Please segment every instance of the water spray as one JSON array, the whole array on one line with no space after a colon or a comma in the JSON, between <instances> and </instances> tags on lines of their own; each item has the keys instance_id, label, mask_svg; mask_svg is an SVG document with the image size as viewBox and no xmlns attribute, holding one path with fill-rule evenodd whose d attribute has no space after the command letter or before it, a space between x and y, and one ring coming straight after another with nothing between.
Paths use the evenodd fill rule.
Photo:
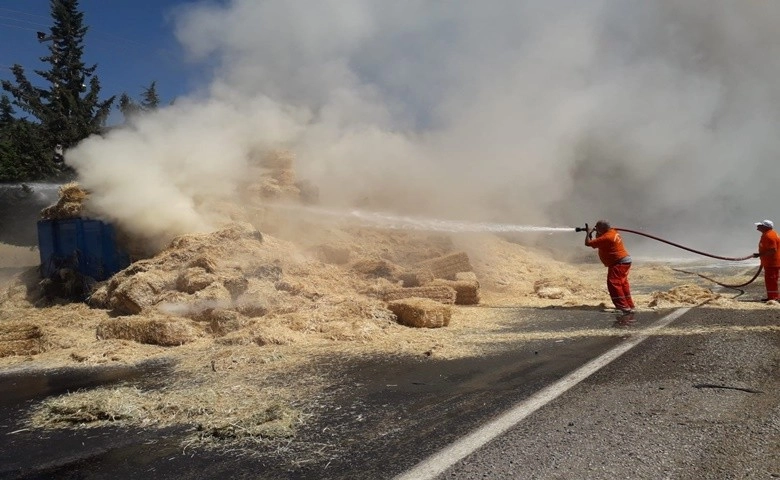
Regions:
<instances>
[{"instance_id":1,"label":"water spray","mask_svg":"<svg viewBox=\"0 0 780 480\"><path fill-rule=\"evenodd\" d=\"M271 206L277 209L294 210L303 214L307 214L325 218L331 218L338 221L355 222L362 225L391 230L406 230L457 233L544 233L571 232L571 227L554 227L500 223L460 221L390 214L382 212L375 212L356 209L346 210L341 210L312 206L275 204Z\"/></svg>"}]
</instances>

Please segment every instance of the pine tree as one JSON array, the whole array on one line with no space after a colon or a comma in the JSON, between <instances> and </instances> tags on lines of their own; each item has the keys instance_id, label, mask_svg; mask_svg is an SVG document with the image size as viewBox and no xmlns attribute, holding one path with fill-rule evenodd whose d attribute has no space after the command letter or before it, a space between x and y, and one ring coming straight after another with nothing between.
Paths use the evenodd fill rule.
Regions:
<instances>
[{"instance_id":1,"label":"pine tree","mask_svg":"<svg viewBox=\"0 0 780 480\"><path fill-rule=\"evenodd\" d=\"M4 132L6 127L10 126L15 120L14 111L12 103L7 95L3 94L0 98L0 132Z\"/></svg>"},{"instance_id":2,"label":"pine tree","mask_svg":"<svg viewBox=\"0 0 780 480\"><path fill-rule=\"evenodd\" d=\"M160 101L159 97L156 90L156 81L152 81L149 87L145 89L142 95L142 99L141 106L145 111L149 111L157 109L159 105Z\"/></svg>"},{"instance_id":3,"label":"pine tree","mask_svg":"<svg viewBox=\"0 0 780 480\"><path fill-rule=\"evenodd\" d=\"M58 144L67 149L90 135L101 133L115 97L99 101L100 84L95 72L97 65L87 67L82 60L84 38L88 29L83 23L83 13L79 11L79 0L50 0L53 25L49 34L38 32L39 42L48 44L49 54L39 59L52 67L47 71L35 70L37 74L48 82L48 88L38 88L29 81L22 66L17 64L11 68L16 82L3 81L1 86L13 96L13 104L36 119L44 135L37 140L43 144L37 150L52 152ZM56 166L50 154L31 160L40 164L32 171L43 172L44 176L56 173Z\"/></svg>"},{"instance_id":4,"label":"pine tree","mask_svg":"<svg viewBox=\"0 0 780 480\"><path fill-rule=\"evenodd\" d=\"M1 95L0 100L0 181L4 182L40 178L48 176L48 172L40 170L46 166L35 160L45 155L43 144L38 140L42 137L40 125L32 123L25 119L17 119L12 103L7 95Z\"/></svg>"},{"instance_id":5,"label":"pine tree","mask_svg":"<svg viewBox=\"0 0 780 480\"><path fill-rule=\"evenodd\" d=\"M156 90L156 81L152 81L150 85L143 90L141 97L141 102L139 103L135 102L127 93L123 93L120 97L118 107L127 122L132 117L140 113L156 110L159 106L160 100Z\"/></svg>"},{"instance_id":6,"label":"pine tree","mask_svg":"<svg viewBox=\"0 0 780 480\"><path fill-rule=\"evenodd\" d=\"M118 107L124 118L126 122L132 117L141 111L141 107L134 101L131 98L127 93L123 93L119 98Z\"/></svg>"}]
</instances>

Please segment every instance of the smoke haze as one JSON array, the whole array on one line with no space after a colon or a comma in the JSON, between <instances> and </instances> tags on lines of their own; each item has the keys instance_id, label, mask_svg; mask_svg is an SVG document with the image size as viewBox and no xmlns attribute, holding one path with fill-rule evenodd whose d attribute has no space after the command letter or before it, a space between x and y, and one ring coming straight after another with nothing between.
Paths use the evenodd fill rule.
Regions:
<instances>
[{"instance_id":1,"label":"smoke haze","mask_svg":"<svg viewBox=\"0 0 780 480\"><path fill-rule=\"evenodd\" d=\"M577 0L460 2L360 0L277 1L235 0L222 3L186 5L176 12L176 33L193 61L216 65L211 85L101 138L90 138L66 153L67 162L75 167L101 213L126 228L159 237L214 228L217 224L202 199L229 199L246 173L248 158L260 148L289 148L297 154L296 172L319 187L321 203L334 208L360 208L465 221L576 227L603 217L620 226L644 231L719 254L748 254L759 239L752 222L767 218L780 221L776 183L780 135L780 2L716 0Z\"/></svg>"}]
</instances>

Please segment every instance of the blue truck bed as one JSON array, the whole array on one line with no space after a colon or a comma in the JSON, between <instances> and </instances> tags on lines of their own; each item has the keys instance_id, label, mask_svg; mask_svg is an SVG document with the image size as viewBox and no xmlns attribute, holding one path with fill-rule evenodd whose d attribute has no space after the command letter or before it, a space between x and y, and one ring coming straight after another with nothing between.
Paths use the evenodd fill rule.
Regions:
<instances>
[{"instance_id":1,"label":"blue truck bed","mask_svg":"<svg viewBox=\"0 0 780 480\"><path fill-rule=\"evenodd\" d=\"M130 264L129 256L117 247L115 228L111 225L99 220L76 218L77 219L39 220L37 226L42 276L47 278L62 268L70 268L85 276L97 281L104 281Z\"/></svg>"}]
</instances>

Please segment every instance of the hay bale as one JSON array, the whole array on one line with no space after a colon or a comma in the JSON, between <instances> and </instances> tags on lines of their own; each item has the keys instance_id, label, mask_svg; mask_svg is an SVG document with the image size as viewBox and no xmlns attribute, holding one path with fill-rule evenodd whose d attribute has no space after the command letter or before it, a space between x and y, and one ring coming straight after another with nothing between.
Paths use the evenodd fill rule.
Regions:
<instances>
[{"instance_id":1,"label":"hay bale","mask_svg":"<svg viewBox=\"0 0 780 480\"><path fill-rule=\"evenodd\" d=\"M223 336L229 333L237 331L244 327L244 320L238 312L231 310L219 309L215 309L210 312L210 318L208 331L215 336Z\"/></svg>"},{"instance_id":2,"label":"hay bale","mask_svg":"<svg viewBox=\"0 0 780 480\"><path fill-rule=\"evenodd\" d=\"M176 289L181 292L191 294L204 289L216 281L217 277L200 267L194 267L192 268L188 268L180 273L176 280Z\"/></svg>"},{"instance_id":3,"label":"hay bale","mask_svg":"<svg viewBox=\"0 0 780 480\"><path fill-rule=\"evenodd\" d=\"M110 295L109 305L115 311L121 314L138 314L145 308L149 307L157 303L158 299L157 296L172 287L175 282L170 280L167 275L163 275L163 272L148 271L144 272L140 272L125 279L119 283Z\"/></svg>"},{"instance_id":4,"label":"hay bale","mask_svg":"<svg viewBox=\"0 0 780 480\"><path fill-rule=\"evenodd\" d=\"M106 282L101 284L96 284L91 293L87 296L86 302L90 307L104 309L109 308L109 299L108 286Z\"/></svg>"},{"instance_id":5,"label":"hay bale","mask_svg":"<svg viewBox=\"0 0 780 480\"><path fill-rule=\"evenodd\" d=\"M115 339L131 340L139 343L166 346L178 346L193 341L198 337L198 333L189 320L176 317L158 316L154 317L122 317L105 320L99 323L96 329L96 336L98 340Z\"/></svg>"},{"instance_id":6,"label":"hay bale","mask_svg":"<svg viewBox=\"0 0 780 480\"><path fill-rule=\"evenodd\" d=\"M273 282L273 281L277 281L282 278L283 271L281 263L277 260L272 263L259 263L251 262L241 267L243 274L247 277L261 279Z\"/></svg>"},{"instance_id":7,"label":"hay bale","mask_svg":"<svg viewBox=\"0 0 780 480\"><path fill-rule=\"evenodd\" d=\"M455 289L448 285L427 285L427 286L404 288L394 288L386 290L383 295L383 300L389 302L409 298L425 298L436 301L443 304L454 304L456 300L456 293Z\"/></svg>"},{"instance_id":8,"label":"hay bale","mask_svg":"<svg viewBox=\"0 0 780 480\"><path fill-rule=\"evenodd\" d=\"M304 291L304 285L300 282L288 280L280 280L274 283L274 288L279 291L286 292L292 295L297 295Z\"/></svg>"},{"instance_id":9,"label":"hay bale","mask_svg":"<svg viewBox=\"0 0 780 480\"><path fill-rule=\"evenodd\" d=\"M198 267L203 269L206 273L215 273L218 267L218 263L217 259L207 254L203 254L196 257L189 262L188 267L190 268L194 268Z\"/></svg>"},{"instance_id":10,"label":"hay bale","mask_svg":"<svg viewBox=\"0 0 780 480\"><path fill-rule=\"evenodd\" d=\"M399 280L401 280L403 287L416 287L425 285L434 280L434 277L430 270L424 269L420 270L402 272L398 276Z\"/></svg>"},{"instance_id":11,"label":"hay bale","mask_svg":"<svg viewBox=\"0 0 780 480\"><path fill-rule=\"evenodd\" d=\"M419 328L437 328L449 325L451 317L451 306L443 304L427 298L421 298L414 297L393 301L389 303L388 307L396 316L399 324Z\"/></svg>"},{"instance_id":12,"label":"hay bale","mask_svg":"<svg viewBox=\"0 0 780 480\"><path fill-rule=\"evenodd\" d=\"M437 279L432 282L431 285L444 285L450 287L456 291L455 305L473 305L478 304L480 300L479 285L478 281L464 280L449 280Z\"/></svg>"},{"instance_id":13,"label":"hay bale","mask_svg":"<svg viewBox=\"0 0 780 480\"><path fill-rule=\"evenodd\" d=\"M473 271L468 255L464 252L458 252L439 257L423 262L422 267L431 271L435 278L451 280L455 280L457 273Z\"/></svg>"},{"instance_id":14,"label":"hay bale","mask_svg":"<svg viewBox=\"0 0 780 480\"><path fill-rule=\"evenodd\" d=\"M219 279L229 293L232 299L235 299L247 291L249 284L248 280L239 270L225 275Z\"/></svg>"},{"instance_id":15,"label":"hay bale","mask_svg":"<svg viewBox=\"0 0 780 480\"><path fill-rule=\"evenodd\" d=\"M215 282L204 289L196 292L193 296L197 303L209 305L213 308L221 307L233 304L233 298L229 290L225 286L218 282Z\"/></svg>"},{"instance_id":16,"label":"hay bale","mask_svg":"<svg viewBox=\"0 0 780 480\"><path fill-rule=\"evenodd\" d=\"M25 322L10 322L8 323L0 323L0 357L28 355L33 355L41 353L45 351L45 345L44 332L39 326Z\"/></svg>"},{"instance_id":17,"label":"hay bale","mask_svg":"<svg viewBox=\"0 0 780 480\"><path fill-rule=\"evenodd\" d=\"M304 338L301 333L293 331L286 327L281 325L262 325L255 329L253 333L252 342L259 346L276 345L291 345L299 342Z\"/></svg>"},{"instance_id":18,"label":"hay bale","mask_svg":"<svg viewBox=\"0 0 780 480\"><path fill-rule=\"evenodd\" d=\"M456 273L455 278L455 280L464 281L470 281L479 282L475 273L471 271L467 271L469 272L460 272Z\"/></svg>"},{"instance_id":19,"label":"hay bale","mask_svg":"<svg viewBox=\"0 0 780 480\"><path fill-rule=\"evenodd\" d=\"M235 305L236 311L247 317L252 318L265 316L268 312L268 308L265 304L260 302L256 299L252 299L246 296L241 296L237 301Z\"/></svg>"},{"instance_id":20,"label":"hay bale","mask_svg":"<svg viewBox=\"0 0 780 480\"><path fill-rule=\"evenodd\" d=\"M384 259L372 259L368 258L358 260L351 265L351 270L360 274L374 277L385 278L395 278L397 273L401 270L398 266Z\"/></svg>"}]
</instances>

